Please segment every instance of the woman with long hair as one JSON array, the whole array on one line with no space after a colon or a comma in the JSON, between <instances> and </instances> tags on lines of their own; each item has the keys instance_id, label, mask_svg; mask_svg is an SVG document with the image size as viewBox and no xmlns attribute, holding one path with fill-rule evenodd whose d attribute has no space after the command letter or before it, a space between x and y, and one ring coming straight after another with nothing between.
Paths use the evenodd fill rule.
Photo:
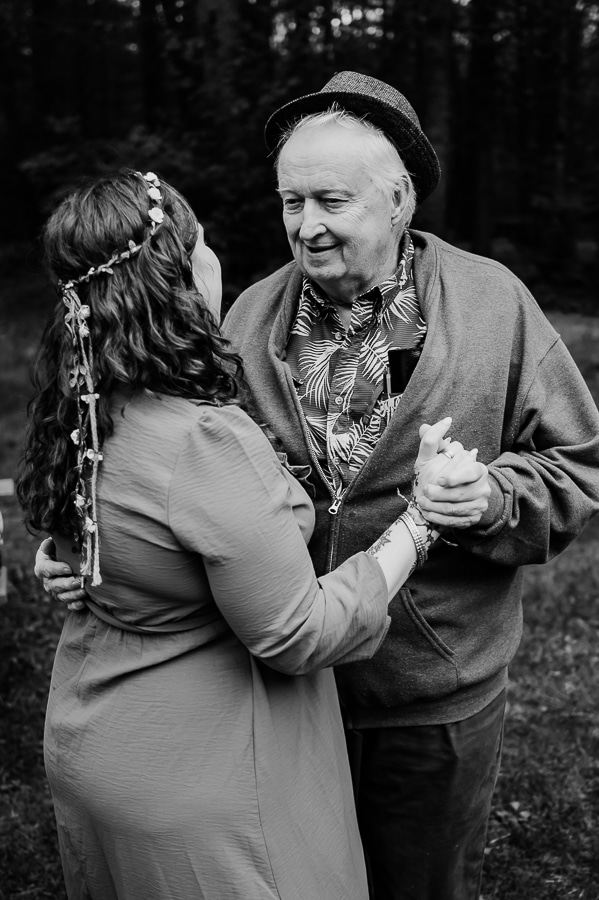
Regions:
<instances>
[{"instance_id":1,"label":"woman with long hair","mask_svg":"<svg viewBox=\"0 0 599 900\"><path fill-rule=\"evenodd\" d=\"M219 333L220 267L188 202L157 175L126 170L79 187L58 206L44 229L45 260L60 295L36 358L29 430L18 479L18 494L29 528L51 534L58 557L80 573L86 592L83 612L67 612L54 664L43 743L69 900L188 900L201 897L213 900L366 900L367 890L342 726L331 665L371 657L387 632L389 601L438 536L420 515L417 503L420 487L465 458L461 445L444 438L450 420L423 427L414 499L376 544L317 580L306 547L314 523L310 496L277 455L262 429L244 409L241 362Z\"/></svg>"}]
</instances>

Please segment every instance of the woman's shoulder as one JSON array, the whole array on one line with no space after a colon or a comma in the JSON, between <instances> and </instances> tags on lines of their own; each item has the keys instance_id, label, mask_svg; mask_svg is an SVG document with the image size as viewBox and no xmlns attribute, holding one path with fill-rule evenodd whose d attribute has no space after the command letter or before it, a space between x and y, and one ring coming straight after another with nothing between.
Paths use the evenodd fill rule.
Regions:
<instances>
[{"instance_id":1,"label":"woman's shoulder","mask_svg":"<svg viewBox=\"0 0 599 900\"><path fill-rule=\"evenodd\" d=\"M248 447L246 452L260 453L260 447L270 449L270 445L259 427L241 408L233 404L219 404L207 401L141 392L129 397L115 396L112 408L114 430L110 442L111 452L116 457L120 452L133 453L139 458L152 457L168 466L169 458L172 465L185 444L205 444L206 448L218 443L231 449Z\"/></svg>"},{"instance_id":2,"label":"woman's shoulder","mask_svg":"<svg viewBox=\"0 0 599 900\"><path fill-rule=\"evenodd\" d=\"M194 410L188 413L190 428L197 440L205 440L210 443L220 444L228 449L236 448L238 453L244 456L266 455L276 460L276 455L268 439L258 424L240 407L234 404L225 404L221 405L205 403L192 404Z\"/></svg>"},{"instance_id":3,"label":"woman's shoulder","mask_svg":"<svg viewBox=\"0 0 599 900\"><path fill-rule=\"evenodd\" d=\"M221 444L230 448L236 447L250 455L261 451L269 454L274 453L269 441L255 421L238 404L163 395L146 394L132 398L129 404L123 407L122 415L153 444L157 441L175 451L185 443Z\"/></svg>"},{"instance_id":4,"label":"woman's shoulder","mask_svg":"<svg viewBox=\"0 0 599 900\"><path fill-rule=\"evenodd\" d=\"M176 434L198 422L222 422L224 427L250 429L257 427L247 414L238 406L232 403L224 404L207 399L194 399L144 391L128 396L116 393L112 405L112 414L116 424L120 421L139 423L143 421L148 425L152 425L154 430L164 432L165 427L173 429ZM165 437L173 433L168 431Z\"/></svg>"},{"instance_id":5,"label":"woman's shoulder","mask_svg":"<svg viewBox=\"0 0 599 900\"><path fill-rule=\"evenodd\" d=\"M181 540L189 538L189 523L200 516L202 523L203 554L219 556L216 547L216 520L225 521L229 515L237 524L244 519L250 528L260 527L261 516L269 509L284 518L292 512L306 540L310 537L314 522L312 505L305 491L281 461L263 430L244 410L233 404L221 405L198 404L189 419L189 428L177 455L170 481L168 507L171 526Z\"/></svg>"}]
</instances>

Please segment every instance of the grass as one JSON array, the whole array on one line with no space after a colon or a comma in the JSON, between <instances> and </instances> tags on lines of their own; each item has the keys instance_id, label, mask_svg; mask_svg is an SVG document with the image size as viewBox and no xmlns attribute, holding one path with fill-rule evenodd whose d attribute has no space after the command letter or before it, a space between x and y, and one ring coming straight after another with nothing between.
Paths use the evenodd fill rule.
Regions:
<instances>
[{"instance_id":1,"label":"grass","mask_svg":"<svg viewBox=\"0 0 599 900\"><path fill-rule=\"evenodd\" d=\"M525 631L520 649L512 666L502 770L495 799L488 844L484 888L484 900L533 897L537 900L561 900L568 897L595 900L599 895L599 869L597 853L597 813L599 797L599 642L599 572L596 563L599 540L599 523L593 522L573 546L556 560L543 567L531 567L525 574Z\"/></svg>"},{"instance_id":2,"label":"grass","mask_svg":"<svg viewBox=\"0 0 599 900\"><path fill-rule=\"evenodd\" d=\"M599 797L599 630L599 517L564 554L545 566L528 567L525 578L525 629L521 647L512 667L502 769L491 818L483 884L483 900L596 900L599 896L599 856L597 844ZM51 804L43 768L42 749L44 710L53 655L64 612L48 602L32 574L33 557L38 541L25 533L14 497L0 498L5 524L4 558L9 568L9 595L0 612L0 900L65 900ZM44 307L53 300L33 266L17 280L4 279L0 304L0 478L13 476L18 446L22 438L27 394L27 370L45 318ZM550 311L549 316L563 336L595 396L599 400L599 371L596 349L599 339L599 319L585 314Z\"/></svg>"}]
</instances>

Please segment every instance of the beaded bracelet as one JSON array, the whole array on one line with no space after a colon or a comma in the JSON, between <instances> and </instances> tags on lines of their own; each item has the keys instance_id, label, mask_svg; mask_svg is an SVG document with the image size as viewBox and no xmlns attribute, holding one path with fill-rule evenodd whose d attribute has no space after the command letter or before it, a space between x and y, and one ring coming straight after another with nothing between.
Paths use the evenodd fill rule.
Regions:
<instances>
[{"instance_id":1,"label":"beaded bracelet","mask_svg":"<svg viewBox=\"0 0 599 900\"><path fill-rule=\"evenodd\" d=\"M400 515L397 521L404 523L411 535L415 545L417 555L417 559L415 568L424 565L428 557L428 549L416 523L410 513L406 511Z\"/></svg>"},{"instance_id":2,"label":"beaded bracelet","mask_svg":"<svg viewBox=\"0 0 599 900\"><path fill-rule=\"evenodd\" d=\"M411 515L416 525L420 528L425 528L425 534L423 539L427 552L430 548L440 536L440 531L432 523L427 520L415 499L411 498L408 504L407 512Z\"/></svg>"}]
</instances>

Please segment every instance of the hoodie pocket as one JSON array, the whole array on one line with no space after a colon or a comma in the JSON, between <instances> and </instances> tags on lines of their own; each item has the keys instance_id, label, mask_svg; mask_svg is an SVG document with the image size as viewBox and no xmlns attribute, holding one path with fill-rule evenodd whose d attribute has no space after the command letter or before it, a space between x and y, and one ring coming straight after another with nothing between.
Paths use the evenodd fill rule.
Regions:
<instances>
[{"instance_id":1,"label":"hoodie pocket","mask_svg":"<svg viewBox=\"0 0 599 900\"><path fill-rule=\"evenodd\" d=\"M339 685L342 695L350 705L389 708L417 701L447 696L459 689L460 681L456 653L443 639L419 609L408 589L404 588L399 591L389 606L391 625L383 644L371 660L339 667L337 671Z\"/></svg>"},{"instance_id":2,"label":"hoodie pocket","mask_svg":"<svg viewBox=\"0 0 599 900\"><path fill-rule=\"evenodd\" d=\"M398 598L407 614L413 623L415 628L423 634L426 639L430 644L433 651L451 664L455 666L455 652L445 643L426 619L416 604L409 590L404 588L400 590L398 595L391 604L391 613L392 619L396 607Z\"/></svg>"}]
</instances>

